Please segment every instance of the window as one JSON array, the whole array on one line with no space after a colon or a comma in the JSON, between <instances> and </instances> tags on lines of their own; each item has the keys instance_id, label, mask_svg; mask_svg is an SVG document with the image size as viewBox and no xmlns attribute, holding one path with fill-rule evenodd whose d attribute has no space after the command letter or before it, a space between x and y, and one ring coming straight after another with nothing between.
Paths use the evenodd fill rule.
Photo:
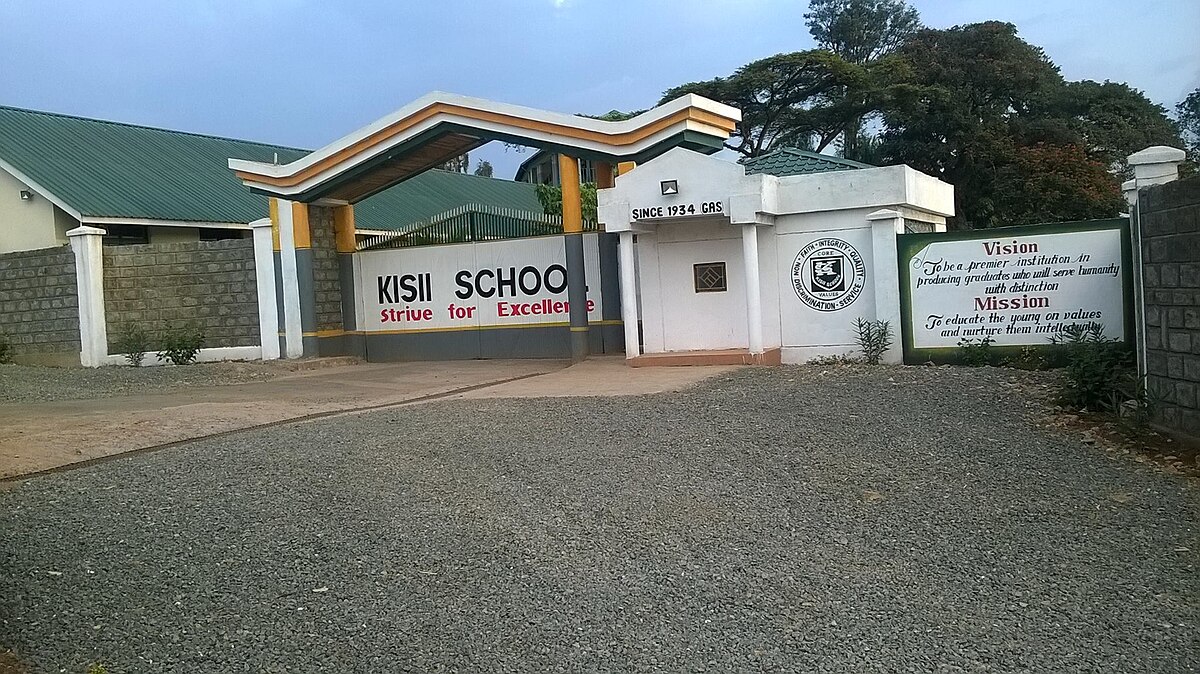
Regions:
<instances>
[{"instance_id":1,"label":"window","mask_svg":"<svg viewBox=\"0 0 1200 674\"><path fill-rule=\"evenodd\" d=\"M231 229L209 228L199 228L199 241L220 241L245 238L243 231Z\"/></svg>"},{"instance_id":2,"label":"window","mask_svg":"<svg viewBox=\"0 0 1200 674\"><path fill-rule=\"evenodd\" d=\"M696 293L715 292L725 292L727 287L726 262L711 262L694 264L694 285Z\"/></svg>"},{"instance_id":3,"label":"window","mask_svg":"<svg viewBox=\"0 0 1200 674\"><path fill-rule=\"evenodd\" d=\"M106 232L102 239L102 245L117 246L145 244L149 243L148 227L133 225L103 225Z\"/></svg>"}]
</instances>

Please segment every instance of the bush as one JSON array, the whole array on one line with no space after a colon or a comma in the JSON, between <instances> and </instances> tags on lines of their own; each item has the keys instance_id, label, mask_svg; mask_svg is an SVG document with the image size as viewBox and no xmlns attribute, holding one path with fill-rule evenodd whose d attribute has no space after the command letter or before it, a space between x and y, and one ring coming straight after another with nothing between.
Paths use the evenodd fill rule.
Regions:
<instances>
[{"instance_id":1,"label":"bush","mask_svg":"<svg viewBox=\"0 0 1200 674\"><path fill-rule=\"evenodd\" d=\"M857 339L864 362L870 365L878 365L883 355L892 344L892 336L889 322L880 320L872 321L856 318L854 325Z\"/></svg>"},{"instance_id":2,"label":"bush","mask_svg":"<svg viewBox=\"0 0 1200 674\"><path fill-rule=\"evenodd\" d=\"M967 366L974 367L987 366L995 364L995 355L991 348L993 341L990 337L985 337L978 342L965 338L960 339L958 346L960 363Z\"/></svg>"},{"instance_id":3,"label":"bush","mask_svg":"<svg viewBox=\"0 0 1200 674\"><path fill-rule=\"evenodd\" d=\"M1060 391L1061 403L1076 408L1120 414L1122 404L1129 399L1135 401L1140 412L1149 406L1149 398L1137 374L1132 350L1126 345L1105 337L1101 324L1092 323L1085 325L1071 325L1050 338L1064 362L1065 379Z\"/></svg>"},{"instance_id":4,"label":"bush","mask_svg":"<svg viewBox=\"0 0 1200 674\"><path fill-rule=\"evenodd\" d=\"M204 335L198 328L190 324L181 328L170 328L164 332L161 338L162 349L157 354L159 359L170 362L176 365L185 365L193 362L204 341Z\"/></svg>"},{"instance_id":5,"label":"bush","mask_svg":"<svg viewBox=\"0 0 1200 674\"><path fill-rule=\"evenodd\" d=\"M113 345L119 353L123 354L129 365L137 367L142 364L146 353L149 348L150 337L146 330L140 325L132 323L125 323L119 327Z\"/></svg>"},{"instance_id":6,"label":"bush","mask_svg":"<svg viewBox=\"0 0 1200 674\"><path fill-rule=\"evenodd\" d=\"M6 336L0 333L0 364L8 364L12 363L12 348Z\"/></svg>"}]
</instances>

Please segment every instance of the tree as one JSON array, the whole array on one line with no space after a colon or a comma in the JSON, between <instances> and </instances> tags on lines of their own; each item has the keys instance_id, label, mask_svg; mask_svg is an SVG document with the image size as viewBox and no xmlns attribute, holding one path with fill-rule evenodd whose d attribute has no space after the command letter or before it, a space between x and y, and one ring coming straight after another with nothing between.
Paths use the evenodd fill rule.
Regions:
<instances>
[{"instance_id":1,"label":"tree","mask_svg":"<svg viewBox=\"0 0 1200 674\"><path fill-rule=\"evenodd\" d=\"M1031 119L1020 132L1024 134L1026 142L1076 143L1085 148L1088 158L1112 169L1124 179L1132 177L1127 161L1129 155L1152 145L1179 146L1181 142L1176 125L1170 120L1164 107L1152 102L1139 91L1123 83L1085 81L1066 83L1050 90L1043 101L1032 105L1028 115Z\"/></svg>"},{"instance_id":2,"label":"tree","mask_svg":"<svg viewBox=\"0 0 1200 674\"><path fill-rule=\"evenodd\" d=\"M489 178L493 177L493 168L489 161L485 160L480 160L477 165L474 171L474 175Z\"/></svg>"},{"instance_id":3,"label":"tree","mask_svg":"<svg viewBox=\"0 0 1200 674\"><path fill-rule=\"evenodd\" d=\"M1002 168L1016 171L1018 152L1014 126L1034 103L1043 100L1049 90L1062 85L1061 75L1040 49L1020 40L1013 24L990 22L939 30L921 30L896 53L910 64L915 96L884 112L885 129L881 151L892 162L906 164L955 185L956 226L972 228L989 227L1007 223L1007 214L997 206L1008 196L999 193L998 173Z\"/></svg>"},{"instance_id":4,"label":"tree","mask_svg":"<svg viewBox=\"0 0 1200 674\"><path fill-rule=\"evenodd\" d=\"M921 28L919 13L903 0L812 0L804 16L810 32L819 47L830 51L850 63L867 67L894 51ZM843 157L862 161L870 158L871 140L861 132L868 117L874 117L873 111L865 115L856 115L847 120L840 139L841 153ZM841 94L846 97L860 97L857 103L866 110L873 107L861 99L868 95L864 91L848 89Z\"/></svg>"},{"instance_id":5,"label":"tree","mask_svg":"<svg viewBox=\"0 0 1200 674\"><path fill-rule=\"evenodd\" d=\"M804 16L811 34L819 47L829 50L850 63L864 65L894 51L921 27L919 13L903 0L811 0Z\"/></svg>"},{"instance_id":6,"label":"tree","mask_svg":"<svg viewBox=\"0 0 1200 674\"><path fill-rule=\"evenodd\" d=\"M562 191L560 186L539 184L536 187L536 194L546 214L562 216ZM582 183L580 192L582 220L593 222L597 220L597 188L595 183Z\"/></svg>"},{"instance_id":7,"label":"tree","mask_svg":"<svg viewBox=\"0 0 1200 674\"><path fill-rule=\"evenodd\" d=\"M1176 118L1185 143L1193 161L1200 161L1200 87L1193 91L1182 101L1175 106Z\"/></svg>"},{"instance_id":8,"label":"tree","mask_svg":"<svg viewBox=\"0 0 1200 674\"><path fill-rule=\"evenodd\" d=\"M459 173L467 173L470 165L469 158L469 153L464 153L444 163L440 168L444 170Z\"/></svg>"},{"instance_id":9,"label":"tree","mask_svg":"<svg viewBox=\"0 0 1200 674\"><path fill-rule=\"evenodd\" d=\"M1108 165L1092 157L1078 144L1054 145L1040 143L1030 146L1015 147L1013 159L997 172L996 211L1003 214L1004 224L1015 225L1103 218L1112 216L1124 209L1126 204Z\"/></svg>"},{"instance_id":10,"label":"tree","mask_svg":"<svg viewBox=\"0 0 1200 674\"><path fill-rule=\"evenodd\" d=\"M879 97L871 92L875 89L868 68L850 63L829 51L814 50L772 56L743 66L729 76L681 85L665 92L660 104L689 93L698 94L740 109L743 117L726 146L749 158L782 146L794 146L823 151L842 133L848 121L877 108Z\"/></svg>"}]
</instances>

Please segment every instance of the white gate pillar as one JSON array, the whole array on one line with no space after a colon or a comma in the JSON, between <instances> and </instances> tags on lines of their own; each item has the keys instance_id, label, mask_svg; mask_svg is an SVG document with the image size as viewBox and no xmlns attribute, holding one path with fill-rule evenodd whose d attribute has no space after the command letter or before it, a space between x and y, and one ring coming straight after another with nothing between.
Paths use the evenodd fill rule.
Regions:
<instances>
[{"instance_id":1,"label":"white gate pillar","mask_svg":"<svg viewBox=\"0 0 1200 674\"><path fill-rule=\"evenodd\" d=\"M107 232L102 229L84 225L66 232L75 257L80 337L81 343L80 362L83 367L97 367L105 363L108 353L106 319L104 302L102 238Z\"/></svg>"},{"instance_id":2,"label":"white gate pillar","mask_svg":"<svg viewBox=\"0 0 1200 674\"><path fill-rule=\"evenodd\" d=\"M904 233L904 220L901 212L891 209L882 209L866 215L871 226L872 240L872 260L875 301L875 320L887 322L891 329L892 343L882 357L882 361L888 363L901 363L903 359L902 338L902 327L898 265L897 235Z\"/></svg>"},{"instance_id":3,"label":"white gate pillar","mask_svg":"<svg viewBox=\"0 0 1200 674\"><path fill-rule=\"evenodd\" d=\"M279 326L276 291L273 246L272 222L269 217L251 223L255 266L261 352L261 358L266 361L281 358L278 334Z\"/></svg>"},{"instance_id":4,"label":"white gate pillar","mask_svg":"<svg viewBox=\"0 0 1200 674\"><path fill-rule=\"evenodd\" d=\"M752 224L741 224L743 255L743 267L745 271L749 351L752 356L760 356L764 353L759 252L757 235L758 225Z\"/></svg>"},{"instance_id":5,"label":"white gate pillar","mask_svg":"<svg viewBox=\"0 0 1200 674\"><path fill-rule=\"evenodd\" d=\"M638 301L636 287L636 267L634 245L634 232L628 230L619 232L619 268L622 318L624 331L626 358L631 359L641 355L638 324Z\"/></svg>"}]
</instances>

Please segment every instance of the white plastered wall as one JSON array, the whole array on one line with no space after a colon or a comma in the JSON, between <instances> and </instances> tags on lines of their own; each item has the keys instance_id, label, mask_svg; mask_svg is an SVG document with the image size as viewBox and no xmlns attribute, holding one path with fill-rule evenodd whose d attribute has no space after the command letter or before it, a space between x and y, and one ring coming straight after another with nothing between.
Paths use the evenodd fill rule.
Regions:
<instances>
[{"instance_id":1,"label":"white plastered wall","mask_svg":"<svg viewBox=\"0 0 1200 674\"><path fill-rule=\"evenodd\" d=\"M30 200L21 199L20 192L31 189L5 170L0 169L0 253L47 248L66 244L65 229L60 237L56 230L55 205L36 192Z\"/></svg>"}]
</instances>

